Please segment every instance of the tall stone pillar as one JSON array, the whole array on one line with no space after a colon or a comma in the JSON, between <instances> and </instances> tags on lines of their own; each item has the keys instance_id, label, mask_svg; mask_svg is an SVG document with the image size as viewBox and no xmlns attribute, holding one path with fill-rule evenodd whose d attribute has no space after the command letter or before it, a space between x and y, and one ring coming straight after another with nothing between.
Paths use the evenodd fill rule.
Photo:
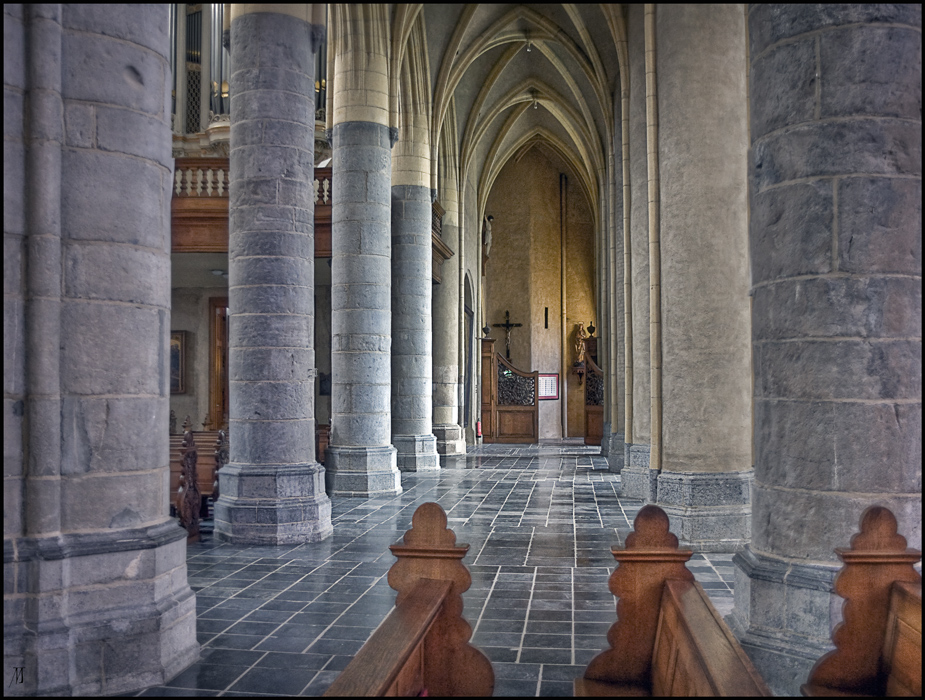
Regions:
<instances>
[{"instance_id":1,"label":"tall stone pillar","mask_svg":"<svg viewBox=\"0 0 925 700\"><path fill-rule=\"evenodd\" d=\"M646 144L646 106L645 51L643 5L636 4L628 6L628 42L630 85L629 107L631 208L630 215L632 275L632 362L633 376L632 435L625 435L625 462L621 474L623 496L652 502L655 498L655 480L649 470L650 436L650 400L649 263L647 185L648 177Z\"/></svg>"},{"instance_id":2,"label":"tall stone pillar","mask_svg":"<svg viewBox=\"0 0 925 700\"><path fill-rule=\"evenodd\" d=\"M186 579L186 534L168 514L168 415L170 303L170 200L173 168L169 116L168 9L166 5L74 5L4 5L4 660L6 693L49 695L121 695L164 682L198 658L194 596Z\"/></svg>"},{"instance_id":3,"label":"tall stone pillar","mask_svg":"<svg viewBox=\"0 0 925 700\"><path fill-rule=\"evenodd\" d=\"M429 186L403 184L392 187L392 389L392 440L397 452L397 466L402 471L432 471L440 468L436 438L432 431L432 271L432 248L431 239L432 217L431 191Z\"/></svg>"},{"instance_id":4,"label":"tall stone pillar","mask_svg":"<svg viewBox=\"0 0 925 700\"><path fill-rule=\"evenodd\" d=\"M865 507L877 503L893 510L911 547L921 548L921 9L920 5L751 5L749 11L751 140L750 187L756 464L752 543L736 559L734 628L757 667L775 692L795 695L815 659L829 646L829 632L840 617L841 600L831 593L836 564L833 548L847 545Z\"/></svg>"},{"instance_id":5,"label":"tall stone pillar","mask_svg":"<svg viewBox=\"0 0 925 700\"><path fill-rule=\"evenodd\" d=\"M436 437L438 454L449 457L466 454L466 443L460 423L460 415L459 318L459 298L460 290L458 261L454 259L445 263L442 268L442 281L433 289L433 430ZM439 196L440 203L445 209L441 233L444 243L458 255L460 247L458 187L453 166L447 168Z\"/></svg>"},{"instance_id":6,"label":"tall stone pillar","mask_svg":"<svg viewBox=\"0 0 925 700\"><path fill-rule=\"evenodd\" d=\"M656 499L672 521L672 528L684 546L704 551L730 551L748 542L750 523L750 487L752 482L750 328L747 221L747 131L745 14L742 4L710 5L659 5L656 16L662 323L662 456Z\"/></svg>"},{"instance_id":7,"label":"tall stone pillar","mask_svg":"<svg viewBox=\"0 0 925 700\"><path fill-rule=\"evenodd\" d=\"M312 20L312 5L232 5L231 34L231 101L229 289L230 331L229 356L230 414L229 418L230 462L221 472L221 495L215 506L215 531L219 538L236 543L277 544L320 541L332 534L331 506L324 489L324 469L315 461L314 246L313 226L314 42L323 28Z\"/></svg>"},{"instance_id":8,"label":"tall stone pillar","mask_svg":"<svg viewBox=\"0 0 925 700\"><path fill-rule=\"evenodd\" d=\"M383 8L376 8L361 20L352 16L364 6L332 5L337 30L334 84L333 92L332 235L332 400L331 436L326 458L328 491L335 494L369 496L401 492L395 449L391 444L391 157L392 135L389 128L388 49L388 19Z\"/></svg>"}]
</instances>

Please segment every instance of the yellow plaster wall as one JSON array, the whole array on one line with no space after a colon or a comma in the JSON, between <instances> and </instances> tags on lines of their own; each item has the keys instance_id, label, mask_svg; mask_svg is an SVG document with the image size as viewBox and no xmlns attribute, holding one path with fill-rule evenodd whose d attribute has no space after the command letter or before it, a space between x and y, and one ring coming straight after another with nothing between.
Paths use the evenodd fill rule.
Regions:
<instances>
[{"instance_id":1,"label":"yellow plaster wall","mask_svg":"<svg viewBox=\"0 0 925 700\"><path fill-rule=\"evenodd\" d=\"M486 213L494 216L492 249L485 270L486 308L490 324L503 322L505 311L510 310L512 322L525 324L512 331L511 358L516 367L526 370L538 370L543 373L561 373L562 357L560 202L559 177L561 172L568 174L566 275L568 347L565 354L569 365L574 361L572 346L575 324L595 320L593 221L587 201L578 184L558 158L552 157L543 149L533 148L521 157L508 162L495 182L488 199ZM560 380L560 395L568 391L568 435L584 436L584 388L577 385L577 377L570 374ZM540 402L540 439L562 437L561 400ZM504 330L492 328L492 337L497 338L496 349L504 353ZM549 328L544 323L547 306L549 310Z\"/></svg>"}]
</instances>

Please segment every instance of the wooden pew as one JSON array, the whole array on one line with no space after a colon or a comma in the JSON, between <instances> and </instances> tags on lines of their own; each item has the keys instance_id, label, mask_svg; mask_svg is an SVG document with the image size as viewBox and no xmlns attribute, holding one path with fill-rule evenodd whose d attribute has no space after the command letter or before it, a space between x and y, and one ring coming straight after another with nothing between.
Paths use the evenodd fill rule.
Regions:
<instances>
[{"instance_id":1,"label":"wooden pew","mask_svg":"<svg viewBox=\"0 0 925 700\"><path fill-rule=\"evenodd\" d=\"M625 550L611 549L619 565L610 578L609 588L617 598L617 620L607 633L609 648L594 658L574 684L575 696L679 696L702 695L727 696L770 696L770 691L686 565L693 552L678 549L678 540L669 530L668 516L657 506L647 505L636 516L633 532L627 537Z\"/></svg>"},{"instance_id":2,"label":"wooden pew","mask_svg":"<svg viewBox=\"0 0 925 700\"><path fill-rule=\"evenodd\" d=\"M489 659L468 643L473 629L462 616L463 602L461 595L471 584L471 576L461 561L470 546L455 544L455 534L447 526L446 514L437 503L425 503L413 515L412 528L405 533L402 543L389 547L398 560L388 572L388 583L397 593L395 607L326 692L324 696L413 696L425 693L430 696L491 696L494 686L494 675Z\"/></svg>"},{"instance_id":3,"label":"wooden pew","mask_svg":"<svg viewBox=\"0 0 925 700\"><path fill-rule=\"evenodd\" d=\"M843 565L835 580L834 589L843 599L843 621L833 630L832 639L836 648L818 660L800 691L806 696L922 696L922 595L921 576L913 567L921 558L921 551L907 548L906 538L898 534L896 518L887 508L874 505L861 515L860 532L853 536L849 547L835 550Z\"/></svg>"}]
</instances>

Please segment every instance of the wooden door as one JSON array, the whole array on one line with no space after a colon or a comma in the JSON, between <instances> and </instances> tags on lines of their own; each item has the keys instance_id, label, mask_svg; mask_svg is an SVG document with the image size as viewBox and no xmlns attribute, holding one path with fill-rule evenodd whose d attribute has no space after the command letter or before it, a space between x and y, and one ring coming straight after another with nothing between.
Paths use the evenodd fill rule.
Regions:
<instances>
[{"instance_id":1,"label":"wooden door","mask_svg":"<svg viewBox=\"0 0 925 700\"><path fill-rule=\"evenodd\" d=\"M481 417L483 442L494 442L495 432L494 399L497 390L496 383L496 373L493 366L494 348L495 339L483 338L481 342L482 347L481 380Z\"/></svg>"},{"instance_id":2,"label":"wooden door","mask_svg":"<svg viewBox=\"0 0 925 700\"><path fill-rule=\"evenodd\" d=\"M604 377L602 369L596 364L590 355L586 355L585 360L586 367L585 386L585 432L584 443L590 445L601 445L603 433L603 399Z\"/></svg>"}]
</instances>

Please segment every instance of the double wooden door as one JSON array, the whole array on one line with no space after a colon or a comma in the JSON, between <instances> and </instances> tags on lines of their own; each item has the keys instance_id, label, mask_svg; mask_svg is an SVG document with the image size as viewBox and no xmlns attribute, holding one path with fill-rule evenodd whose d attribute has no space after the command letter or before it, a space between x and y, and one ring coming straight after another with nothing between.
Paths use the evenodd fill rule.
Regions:
<instances>
[{"instance_id":1,"label":"double wooden door","mask_svg":"<svg viewBox=\"0 0 925 700\"><path fill-rule=\"evenodd\" d=\"M495 339L482 339L482 398L481 413L483 441L487 443L538 443L538 371L525 372L516 368L502 356L494 351Z\"/></svg>"}]
</instances>

